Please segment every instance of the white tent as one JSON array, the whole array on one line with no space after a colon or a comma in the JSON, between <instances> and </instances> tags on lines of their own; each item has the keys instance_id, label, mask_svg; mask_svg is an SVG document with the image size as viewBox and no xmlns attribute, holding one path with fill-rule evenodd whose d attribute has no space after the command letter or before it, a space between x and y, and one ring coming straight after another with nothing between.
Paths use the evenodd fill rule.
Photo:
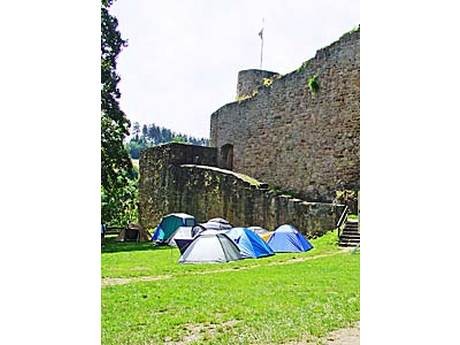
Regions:
<instances>
[{"instance_id":1,"label":"white tent","mask_svg":"<svg viewBox=\"0 0 460 345\"><path fill-rule=\"evenodd\" d=\"M173 246L177 246L175 239L189 239L193 238L192 233L192 227L190 226L180 226L174 233L171 237L169 241L168 240L168 245Z\"/></svg>"},{"instance_id":2,"label":"white tent","mask_svg":"<svg viewBox=\"0 0 460 345\"><path fill-rule=\"evenodd\" d=\"M215 234L199 235L187 248L179 260L179 263L202 263L225 262L238 260L243 258L238 247L228 236L223 233L217 233Z\"/></svg>"},{"instance_id":3,"label":"white tent","mask_svg":"<svg viewBox=\"0 0 460 345\"><path fill-rule=\"evenodd\" d=\"M216 232L221 231L226 231L232 229L232 225L227 221L225 219L219 218L214 218L204 223L198 224L192 228L192 235L195 236L202 233L204 231L208 230L212 230Z\"/></svg>"}]
</instances>

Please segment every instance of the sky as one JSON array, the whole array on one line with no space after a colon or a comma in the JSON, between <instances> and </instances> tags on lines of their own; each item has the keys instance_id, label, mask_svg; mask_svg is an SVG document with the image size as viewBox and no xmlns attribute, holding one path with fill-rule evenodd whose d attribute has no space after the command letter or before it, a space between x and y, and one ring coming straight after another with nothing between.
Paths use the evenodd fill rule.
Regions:
<instances>
[{"instance_id":1,"label":"sky","mask_svg":"<svg viewBox=\"0 0 460 345\"><path fill-rule=\"evenodd\" d=\"M210 115L220 107L235 100L238 70L260 68L260 38L258 34L262 27L262 19L264 19L264 36L263 69L285 74L294 70L307 60L313 57L318 49L328 45L359 24L359 0L171 0L163 1L141 0L117 0L112 7L112 13L119 19L119 29L129 45L120 53L117 69L120 76L121 107L131 121L146 124L154 123L178 132L199 137L209 137Z\"/></svg>"}]
</instances>

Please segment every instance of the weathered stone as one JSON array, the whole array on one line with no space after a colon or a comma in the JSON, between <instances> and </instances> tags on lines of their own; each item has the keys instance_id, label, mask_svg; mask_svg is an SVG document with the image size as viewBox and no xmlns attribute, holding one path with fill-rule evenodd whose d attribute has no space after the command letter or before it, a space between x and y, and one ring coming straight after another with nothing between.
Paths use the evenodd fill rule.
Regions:
<instances>
[{"instance_id":1,"label":"weathered stone","mask_svg":"<svg viewBox=\"0 0 460 345\"><path fill-rule=\"evenodd\" d=\"M158 223L163 215L173 212L185 212L195 215L200 222L215 217L225 217L235 226L259 225L271 230L284 223L293 224L310 237L318 236L334 227L344 207L335 201L347 204L353 210L357 209L357 192L359 188L359 78L360 71L359 54L360 32L357 30L344 35L336 42L318 51L315 57L303 64L301 68L280 78L276 73L258 70L240 71L236 96L240 98L251 97L221 107L211 117L210 147L176 144L162 145L143 151L140 161L140 221L144 228L151 228ZM319 86L313 89L309 81L314 75ZM281 190L296 197L289 195L279 195Z\"/></svg>"},{"instance_id":2,"label":"weathered stone","mask_svg":"<svg viewBox=\"0 0 460 345\"><path fill-rule=\"evenodd\" d=\"M141 224L147 229L154 228L165 214L176 212L185 212L193 215L201 222L216 217L223 217L230 221L234 226L245 226L258 225L271 230L282 224L289 223L294 225L310 237L318 236L334 228L342 207L329 203L314 203L304 202L287 195L274 195L265 185L234 172L209 166L190 164L190 158L198 155L200 160L212 163L215 156L211 151L216 149L179 144L170 144L148 149L142 152L140 160L140 204L139 211Z\"/></svg>"},{"instance_id":3,"label":"weathered stone","mask_svg":"<svg viewBox=\"0 0 460 345\"><path fill-rule=\"evenodd\" d=\"M259 86L264 77L259 69L239 72L238 93L251 94L251 88L258 90L256 95L244 101L227 104L216 111L211 117L210 145L218 148L218 165L249 175L275 186L281 186L286 190L291 190L306 200L333 201L337 190L359 190L359 140L360 68L359 53L360 30L344 34L338 41L318 51L314 58L305 63L303 67L278 79L274 79L270 87ZM312 93L307 86L308 79L316 74L319 87L317 93ZM224 146L231 153L231 157L222 150ZM260 83L255 82L258 77Z\"/></svg>"}]
</instances>

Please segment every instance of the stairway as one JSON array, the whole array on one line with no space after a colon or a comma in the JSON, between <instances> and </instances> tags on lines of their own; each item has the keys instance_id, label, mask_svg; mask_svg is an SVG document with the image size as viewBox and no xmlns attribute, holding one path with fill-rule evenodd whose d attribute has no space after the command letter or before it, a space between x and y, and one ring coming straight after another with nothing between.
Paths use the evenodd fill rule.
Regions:
<instances>
[{"instance_id":1,"label":"stairway","mask_svg":"<svg viewBox=\"0 0 460 345\"><path fill-rule=\"evenodd\" d=\"M347 220L345 224L345 226L339 238L339 246L344 247L356 247L360 244L360 240L359 223L357 220Z\"/></svg>"}]
</instances>

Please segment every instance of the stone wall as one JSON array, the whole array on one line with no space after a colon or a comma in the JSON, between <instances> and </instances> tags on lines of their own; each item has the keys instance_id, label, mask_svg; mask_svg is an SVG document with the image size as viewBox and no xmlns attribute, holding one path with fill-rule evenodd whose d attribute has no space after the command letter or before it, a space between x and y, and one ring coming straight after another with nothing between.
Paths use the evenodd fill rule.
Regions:
<instances>
[{"instance_id":1,"label":"stone wall","mask_svg":"<svg viewBox=\"0 0 460 345\"><path fill-rule=\"evenodd\" d=\"M280 75L277 73L263 70L253 69L248 70L243 70L238 73L237 92L237 99L253 95L253 92L263 85L264 78L271 78Z\"/></svg>"},{"instance_id":2,"label":"stone wall","mask_svg":"<svg viewBox=\"0 0 460 345\"><path fill-rule=\"evenodd\" d=\"M149 229L157 225L164 215L175 212L185 212L193 215L201 222L216 217L223 217L231 222L235 226L245 226L258 225L273 231L277 226L286 223L293 224L310 237L318 236L334 228L343 207L329 203L307 202L284 195L278 195L266 185L244 175L210 166L215 165L216 149L179 144L170 144L148 149L142 152L140 159L140 202L139 211L141 225ZM207 165L198 165L193 162L197 155L201 162L207 161Z\"/></svg>"},{"instance_id":3,"label":"stone wall","mask_svg":"<svg viewBox=\"0 0 460 345\"><path fill-rule=\"evenodd\" d=\"M220 158L222 146L231 147L233 161L229 165L227 157L218 160L220 165L232 166L233 170L252 176L270 184L292 192L306 200L330 201L334 199L337 190L359 190L359 121L360 73L359 51L360 33L358 29L346 34L329 46L318 51L315 57L303 64L301 68L274 81L270 87L260 86L256 96L242 101L228 104L216 111L211 117L210 144L219 150L218 154ZM319 87L316 93L311 91L308 86L308 80L316 74Z\"/></svg>"}]
</instances>

